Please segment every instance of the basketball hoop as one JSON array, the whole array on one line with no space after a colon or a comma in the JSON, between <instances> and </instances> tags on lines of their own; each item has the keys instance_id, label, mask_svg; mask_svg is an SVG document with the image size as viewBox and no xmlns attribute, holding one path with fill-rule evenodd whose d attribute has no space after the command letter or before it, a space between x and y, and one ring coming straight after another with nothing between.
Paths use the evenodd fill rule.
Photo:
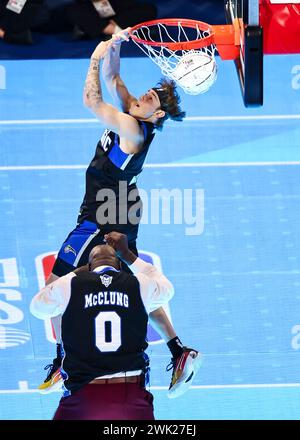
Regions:
<instances>
[{"instance_id":1,"label":"basketball hoop","mask_svg":"<svg viewBox=\"0 0 300 440\"><path fill-rule=\"evenodd\" d=\"M237 28L232 25L222 25L215 26L199 21L188 19L173 19L161 19L144 22L133 27L130 32L130 36L135 44L158 65L164 75L174 80L186 93L193 94L197 94L206 92L216 80L217 67L215 59L215 51L217 50L222 59L236 59L239 55L239 36L237 36Z\"/></svg>"}]
</instances>

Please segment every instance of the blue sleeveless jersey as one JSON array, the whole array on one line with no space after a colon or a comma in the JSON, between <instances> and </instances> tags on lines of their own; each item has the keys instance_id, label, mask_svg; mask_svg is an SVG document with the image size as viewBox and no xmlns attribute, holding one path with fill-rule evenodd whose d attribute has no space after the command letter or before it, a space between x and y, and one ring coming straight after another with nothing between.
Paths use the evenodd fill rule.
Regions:
<instances>
[{"instance_id":1,"label":"blue sleeveless jersey","mask_svg":"<svg viewBox=\"0 0 300 440\"><path fill-rule=\"evenodd\" d=\"M137 177L141 172L151 143L154 137L154 124L147 122L138 121L144 133L144 142L140 151L135 154L127 154L122 151L120 147L120 140L119 135L106 129L97 145L95 155L86 172L86 192L80 210L78 221L80 223L87 220L97 223L96 211L103 201L96 200L98 191L102 189L109 189L113 191L118 202L120 195L120 188L126 189L127 194L136 188ZM127 211L136 202L132 201L127 203ZM119 209L117 209L117 225L119 218ZM120 182L122 182L122 186L120 187Z\"/></svg>"}]
</instances>

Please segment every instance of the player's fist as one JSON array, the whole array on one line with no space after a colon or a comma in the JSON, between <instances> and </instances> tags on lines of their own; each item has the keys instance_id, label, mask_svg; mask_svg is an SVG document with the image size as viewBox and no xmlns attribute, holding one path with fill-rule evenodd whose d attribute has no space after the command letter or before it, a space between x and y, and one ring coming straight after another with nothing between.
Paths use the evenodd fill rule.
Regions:
<instances>
[{"instance_id":1,"label":"player's fist","mask_svg":"<svg viewBox=\"0 0 300 440\"><path fill-rule=\"evenodd\" d=\"M105 240L107 244L114 248L118 256L121 258L127 254L128 250L128 240L126 235L113 231L115 232L111 232L108 234L104 235Z\"/></svg>"},{"instance_id":2,"label":"player's fist","mask_svg":"<svg viewBox=\"0 0 300 440\"><path fill-rule=\"evenodd\" d=\"M129 41L129 35L131 28L132 27L127 27L127 28L120 31L112 35L112 39L113 45L118 45L125 41Z\"/></svg>"}]
</instances>

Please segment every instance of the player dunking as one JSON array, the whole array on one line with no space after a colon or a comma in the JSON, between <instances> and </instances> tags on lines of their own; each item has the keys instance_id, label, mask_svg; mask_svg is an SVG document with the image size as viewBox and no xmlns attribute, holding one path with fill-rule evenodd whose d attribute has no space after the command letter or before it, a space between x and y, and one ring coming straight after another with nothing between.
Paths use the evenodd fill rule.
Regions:
<instances>
[{"instance_id":1,"label":"player dunking","mask_svg":"<svg viewBox=\"0 0 300 440\"><path fill-rule=\"evenodd\" d=\"M138 231L138 218L136 214L132 222L130 215L130 209L137 200L129 201L127 196L135 190L137 194L136 180L141 171L156 129L160 130L167 119L182 121L185 115L180 106L180 99L173 81L163 80L138 99L130 94L120 76L120 43L128 39L129 28L118 33L110 40L99 44L92 54L84 90L84 103L97 117L107 129L98 144L95 155L86 172L86 190L76 228L68 235L60 250L47 284L87 263L90 250L96 245L103 244L105 234L115 230L127 235L130 249L137 254L136 243ZM200 362L200 353L183 346L162 307L150 313L151 324L165 340L172 354L173 373L168 395L174 398L186 391L190 385ZM51 392L61 379L59 371L62 357L61 336L61 316L51 318L57 341L57 356L54 360L46 380L39 388L44 393ZM113 204L116 209L109 222L104 223L101 208L107 201L100 191L110 189L114 195ZM102 76L112 96L119 99L122 111L103 101L99 72L103 59ZM121 220L121 213L119 208L120 190L120 182L126 189L126 221ZM111 205L107 204L108 211Z\"/></svg>"}]
</instances>

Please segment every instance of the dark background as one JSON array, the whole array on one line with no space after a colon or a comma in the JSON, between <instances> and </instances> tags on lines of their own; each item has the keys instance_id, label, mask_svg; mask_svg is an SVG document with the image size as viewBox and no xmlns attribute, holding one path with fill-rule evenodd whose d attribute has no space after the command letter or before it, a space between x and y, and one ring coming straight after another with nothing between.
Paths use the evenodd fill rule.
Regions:
<instances>
[{"instance_id":1,"label":"dark background","mask_svg":"<svg viewBox=\"0 0 300 440\"><path fill-rule=\"evenodd\" d=\"M33 45L28 46L5 43L0 39L0 59L11 59L66 58L84 58L89 57L95 46L98 40L87 40L73 41L70 32L64 32L53 34L46 34L34 31L32 31ZM158 14L158 18L169 18L173 17L178 18L191 18L207 22L211 24L220 24L225 23L224 4L223 0L213 0L209 1L197 0L144 0L153 3L157 6ZM122 56L143 56L143 53L133 44L124 45L122 52ZM49 8L53 9L60 5L69 3L71 0L47 0L46 3Z\"/></svg>"}]
</instances>

